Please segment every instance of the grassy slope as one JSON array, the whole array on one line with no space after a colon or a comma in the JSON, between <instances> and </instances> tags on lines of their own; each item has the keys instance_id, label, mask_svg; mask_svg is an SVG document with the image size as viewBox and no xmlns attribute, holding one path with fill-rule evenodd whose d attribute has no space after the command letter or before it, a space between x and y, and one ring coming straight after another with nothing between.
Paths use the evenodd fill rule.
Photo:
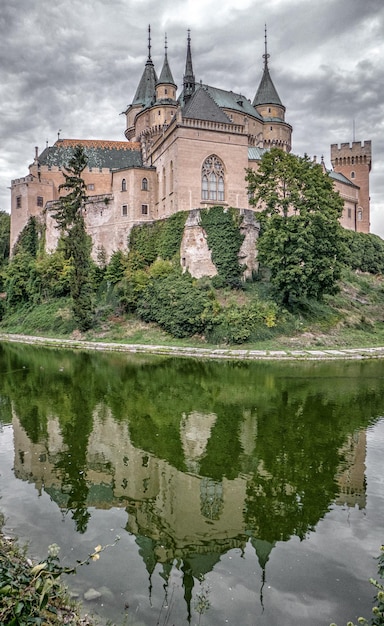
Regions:
<instances>
[{"instance_id":1,"label":"grassy slope","mask_svg":"<svg viewBox=\"0 0 384 626\"><path fill-rule=\"evenodd\" d=\"M340 283L340 292L334 296L328 296L323 303L309 302L304 312L293 314L282 312L278 326L273 329L266 329L262 339L245 347L252 349L283 349L384 346L384 277L350 272ZM69 301L54 301L52 303L21 311L1 321L0 330L4 332L56 337L85 338L89 340L150 344L198 346L210 347L202 337L181 340L173 338L153 324L146 324L132 317L103 316L102 310L96 328L83 336L75 330L70 311ZM244 292L219 292L218 297L222 303L227 304L232 300L245 302L255 296L255 292L262 292L263 287L257 283L248 286Z\"/></svg>"}]
</instances>

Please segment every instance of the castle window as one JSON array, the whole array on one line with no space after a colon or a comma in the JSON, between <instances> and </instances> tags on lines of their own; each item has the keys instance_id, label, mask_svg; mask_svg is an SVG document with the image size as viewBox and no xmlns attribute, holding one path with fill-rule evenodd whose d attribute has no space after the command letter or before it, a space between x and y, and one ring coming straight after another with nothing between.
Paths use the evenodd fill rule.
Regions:
<instances>
[{"instance_id":1,"label":"castle window","mask_svg":"<svg viewBox=\"0 0 384 626\"><path fill-rule=\"evenodd\" d=\"M173 171L173 161L171 161L170 164L170 174L169 178L170 184L170 193L174 192L173 191L174 176Z\"/></svg>"},{"instance_id":2,"label":"castle window","mask_svg":"<svg viewBox=\"0 0 384 626\"><path fill-rule=\"evenodd\" d=\"M93 191L95 189L95 185L92 183L91 183L87 185L87 189L91 191Z\"/></svg>"},{"instance_id":3,"label":"castle window","mask_svg":"<svg viewBox=\"0 0 384 626\"><path fill-rule=\"evenodd\" d=\"M126 217L128 213L128 209L127 205L123 205L122 208L122 216L125 217Z\"/></svg>"},{"instance_id":4,"label":"castle window","mask_svg":"<svg viewBox=\"0 0 384 626\"><path fill-rule=\"evenodd\" d=\"M122 191L126 191L127 190L126 183L126 179L124 178L123 177L121 185L121 189Z\"/></svg>"},{"instance_id":5,"label":"castle window","mask_svg":"<svg viewBox=\"0 0 384 626\"><path fill-rule=\"evenodd\" d=\"M350 220L351 216L351 208L348 208L348 217Z\"/></svg>"},{"instance_id":6,"label":"castle window","mask_svg":"<svg viewBox=\"0 0 384 626\"><path fill-rule=\"evenodd\" d=\"M362 216L362 211L360 208L357 213L357 217L358 221L362 221L363 215Z\"/></svg>"},{"instance_id":7,"label":"castle window","mask_svg":"<svg viewBox=\"0 0 384 626\"><path fill-rule=\"evenodd\" d=\"M167 88L165 88L165 89L165 93L167 96L168 92Z\"/></svg>"},{"instance_id":8,"label":"castle window","mask_svg":"<svg viewBox=\"0 0 384 626\"><path fill-rule=\"evenodd\" d=\"M224 179L224 168L223 163L214 155L210 155L204 162L202 167L201 190L202 200L220 201L224 201L225 196Z\"/></svg>"},{"instance_id":9,"label":"castle window","mask_svg":"<svg viewBox=\"0 0 384 626\"><path fill-rule=\"evenodd\" d=\"M148 189L148 180L147 178L143 178L142 180L142 184L141 189L145 191L149 190Z\"/></svg>"},{"instance_id":10,"label":"castle window","mask_svg":"<svg viewBox=\"0 0 384 626\"><path fill-rule=\"evenodd\" d=\"M142 206L141 204L141 211L142 215L147 215L148 213L148 206L147 204L143 204Z\"/></svg>"},{"instance_id":11,"label":"castle window","mask_svg":"<svg viewBox=\"0 0 384 626\"><path fill-rule=\"evenodd\" d=\"M22 198L21 196L17 196L16 199L16 208L21 208L22 204Z\"/></svg>"},{"instance_id":12,"label":"castle window","mask_svg":"<svg viewBox=\"0 0 384 626\"><path fill-rule=\"evenodd\" d=\"M37 196L37 206L39 207L43 207L44 205L44 201L42 196Z\"/></svg>"},{"instance_id":13,"label":"castle window","mask_svg":"<svg viewBox=\"0 0 384 626\"><path fill-rule=\"evenodd\" d=\"M353 170L351 173L351 177L352 179L355 178L355 173Z\"/></svg>"}]
</instances>

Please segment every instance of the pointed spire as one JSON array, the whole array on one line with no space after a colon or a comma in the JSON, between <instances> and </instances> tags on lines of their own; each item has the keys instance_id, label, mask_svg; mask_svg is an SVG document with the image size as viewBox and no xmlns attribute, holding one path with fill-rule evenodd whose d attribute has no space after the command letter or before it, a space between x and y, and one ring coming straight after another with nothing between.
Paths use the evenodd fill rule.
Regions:
<instances>
[{"instance_id":1,"label":"pointed spire","mask_svg":"<svg viewBox=\"0 0 384 626\"><path fill-rule=\"evenodd\" d=\"M149 24L148 29L148 58L140 81L132 104L135 105L140 104L144 107L150 106L155 100L155 89L157 81L157 76L151 57L151 30Z\"/></svg>"},{"instance_id":2,"label":"pointed spire","mask_svg":"<svg viewBox=\"0 0 384 626\"><path fill-rule=\"evenodd\" d=\"M263 54L264 64L264 69L262 78L254 99L253 102L253 106L268 104L275 104L281 106L283 106L276 89L271 78L269 71L268 64L268 60L270 57L267 50L267 29L265 24L265 53Z\"/></svg>"},{"instance_id":3,"label":"pointed spire","mask_svg":"<svg viewBox=\"0 0 384 626\"><path fill-rule=\"evenodd\" d=\"M183 82L184 84L184 103L188 100L195 91L195 77L193 72L192 59L191 48L191 44L190 29L188 29L187 46L187 51L185 71Z\"/></svg>"},{"instance_id":4,"label":"pointed spire","mask_svg":"<svg viewBox=\"0 0 384 626\"><path fill-rule=\"evenodd\" d=\"M158 80L157 84L167 84L172 85L176 87L170 67L168 62L167 51L168 46L167 45L167 36L165 33L165 52L164 61L160 76Z\"/></svg>"}]
</instances>

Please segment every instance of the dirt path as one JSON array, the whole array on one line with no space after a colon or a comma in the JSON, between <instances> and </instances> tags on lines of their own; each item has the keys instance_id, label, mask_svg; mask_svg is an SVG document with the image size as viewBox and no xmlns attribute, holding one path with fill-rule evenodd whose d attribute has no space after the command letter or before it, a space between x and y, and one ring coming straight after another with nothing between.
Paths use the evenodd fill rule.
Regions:
<instances>
[{"instance_id":1,"label":"dirt path","mask_svg":"<svg viewBox=\"0 0 384 626\"><path fill-rule=\"evenodd\" d=\"M293 350L250 350L226 348L201 348L158 345L132 344L107 342L52 338L14 334L0 333L0 341L39 345L47 347L113 352L143 353L167 356L176 356L205 359L244 360L332 360L384 358L384 347L339 349L325 349L311 350L307 349Z\"/></svg>"}]
</instances>

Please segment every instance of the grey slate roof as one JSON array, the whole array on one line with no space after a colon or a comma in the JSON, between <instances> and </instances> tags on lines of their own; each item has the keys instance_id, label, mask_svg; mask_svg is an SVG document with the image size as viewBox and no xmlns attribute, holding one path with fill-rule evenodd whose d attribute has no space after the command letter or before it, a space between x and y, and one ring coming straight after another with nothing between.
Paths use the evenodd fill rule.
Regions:
<instances>
[{"instance_id":1,"label":"grey slate roof","mask_svg":"<svg viewBox=\"0 0 384 626\"><path fill-rule=\"evenodd\" d=\"M174 81L173 77L168 61L167 55L166 53L164 60L163 66L161 71L160 76L157 82L157 84L170 84L175 86L176 88L176 84Z\"/></svg>"},{"instance_id":2,"label":"grey slate roof","mask_svg":"<svg viewBox=\"0 0 384 626\"><path fill-rule=\"evenodd\" d=\"M202 120L219 122L227 124L232 123L230 119L216 103L204 87L200 86L193 94L185 106L183 112L183 117Z\"/></svg>"},{"instance_id":3,"label":"grey slate roof","mask_svg":"<svg viewBox=\"0 0 384 626\"><path fill-rule=\"evenodd\" d=\"M259 86L253 101L253 106L268 104L275 104L283 106L276 89L271 78L268 67L267 63L265 63L263 75Z\"/></svg>"},{"instance_id":4,"label":"grey slate roof","mask_svg":"<svg viewBox=\"0 0 384 626\"><path fill-rule=\"evenodd\" d=\"M68 163L73 154L75 145L82 144L84 148L88 161L87 167L92 168L96 168L119 169L138 166L142 166L142 158L141 151L137 145L134 150L130 148L128 142L109 142L85 140L87 141L67 140L63 139L55 143L54 146L48 147L39 155L38 160L40 165L51 167L65 167Z\"/></svg>"},{"instance_id":5,"label":"grey slate roof","mask_svg":"<svg viewBox=\"0 0 384 626\"><path fill-rule=\"evenodd\" d=\"M222 108L229 109L246 114L255 118L262 122L263 118L252 105L250 101L243 95L234 93L233 91L228 91L205 84L196 84L197 88L201 88L205 90L221 110ZM183 107L184 99L184 90L179 97L179 102Z\"/></svg>"},{"instance_id":6,"label":"grey slate roof","mask_svg":"<svg viewBox=\"0 0 384 626\"><path fill-rule=\"evenodd\" d=\"M257 161L261 160L262 157L264 153L268 151L268 150L264 148L254 147L248 147L248 160L254 161L253 160Z\"/></svg>"},{"instance_id":7,"label":"grey slate roof","mask_svg":"<svg viewBox=\"0 0 384 626\"><path fill-rule=\"evenodd\" d=\"M327 170L327 172L331 179L336 180L340 182L348 185L352 187L359 188L359 186L354 183L340 172L336 172L332 170Z\"/></svg>"},{"instance_id":8,"label":"grey slate roof","mask_svg":"<svg viewBox=\"0 0 384 626\"><path fill-rule=\"evenodd\" d=\"M157 80L157 75L152 60L148 58L132 104L133 105L141 104L145 108L146 108L152 105L155 99L155 92Z\"/></svg>"}]
</instances>

